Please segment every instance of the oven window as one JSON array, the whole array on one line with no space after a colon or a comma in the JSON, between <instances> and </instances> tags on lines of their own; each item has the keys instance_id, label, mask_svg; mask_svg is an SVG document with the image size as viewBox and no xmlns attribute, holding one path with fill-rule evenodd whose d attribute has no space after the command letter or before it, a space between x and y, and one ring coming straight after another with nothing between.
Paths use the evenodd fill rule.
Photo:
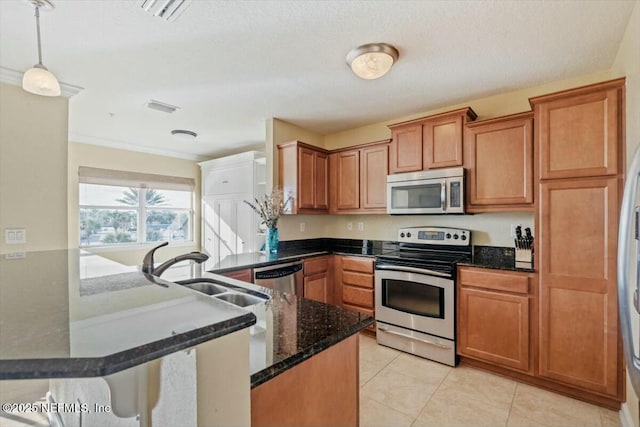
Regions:
<instances>
[{"instance_id":1,"label":"oven window","mask_svg":"<svg viewBox=\"0 0 640 427\"><path fill-rule=\"evenodd\" d=\"M442 187L440 183L413 185L399 186L395 186L391 187L391 200L392 208L403 209L438 208L442 208L441 195L441 189Z\"/></svg>"},{"instance_id":2,"label":"oven window","mask_svg":"<svg viewBox=\"0 0 640 427\"><path fill-rule=\"evenodd\" d=\"M382 283L382 304L386 307L417 315L443 319L445 315L444 310L444 289L436 286L401 280L385 279Z\"/></svg>"}]
</instances>

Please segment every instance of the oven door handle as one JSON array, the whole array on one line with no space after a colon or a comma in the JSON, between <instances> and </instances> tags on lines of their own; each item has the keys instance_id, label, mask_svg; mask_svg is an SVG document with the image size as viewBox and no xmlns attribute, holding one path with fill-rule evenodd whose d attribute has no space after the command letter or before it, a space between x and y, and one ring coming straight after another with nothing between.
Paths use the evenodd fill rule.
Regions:
<instances>
[{"instance_id":1,"label":"oven door handle","mask_svg":"<svg viewBox=\"0 0 640 427\"><path fill-rule=\"evenodd\" d=\"M390 330L383 326L378 325L378 329L383 332L409 339L420 342L440 348L445 349L451 349L451 346L446 345L442 344L429 340L412 336L410 335Z\"/></svg>"},{"instance_id":2,"label":"oven door handle","mask_svg":"<svg viewBox=\"0 0 640 427\"><path fill-rule=\"evenodd\" d=\"M405 272L422 274L426 274L440 277L449 278L453 277L449 274L440 272L428 269L418 268L406 266L388 265L377 265L375 268L378 270L389 270Z\"/></svg>"}]
</instances>

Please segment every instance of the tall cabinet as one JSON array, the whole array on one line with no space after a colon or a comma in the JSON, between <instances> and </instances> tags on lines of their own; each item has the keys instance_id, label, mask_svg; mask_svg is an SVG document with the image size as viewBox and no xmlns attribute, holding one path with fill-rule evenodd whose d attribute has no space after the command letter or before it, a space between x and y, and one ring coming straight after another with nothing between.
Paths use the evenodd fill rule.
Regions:
<instances>
[{"instance_id":1,"label":"tall cabinet","mask_svg":"<svg viewBox=\"0 0 640 427\"><path fill-rule=\"evenodd\" d=\"M624 78L530 99L534 112L539 207L536 223L540 245L537 257L540 285L538 375L616 401L622 400L624 379L618 328L616 263L618 220L622 183L623 156Z\"/></svg>"},{"instance_id":2,"label":"tall cabinet","mask_svg":"<svg viewBox=\"0 0 640 427\"><path fill-rule=\"evenodd\" d=\"M264 154L256 151L250 151L244 153L198 163L201 168L202 186L202 250L214 260L220 260L229 255L258 251L264 242L264 236L260 233L259 220L244 200L252 201L256 197L262 196L266 190L266 160Z\"/></svg>"}]
</instances>

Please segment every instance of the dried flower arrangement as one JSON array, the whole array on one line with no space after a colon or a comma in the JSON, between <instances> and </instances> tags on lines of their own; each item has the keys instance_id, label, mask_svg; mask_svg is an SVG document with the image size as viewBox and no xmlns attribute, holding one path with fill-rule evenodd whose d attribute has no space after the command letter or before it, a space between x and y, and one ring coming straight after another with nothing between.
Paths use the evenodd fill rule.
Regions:
<instances>
[{"instance_id":1,"label":"dried flower arrangement","mask_svg":"<svg viewBox=\"0 0 640 427\"><path fill-rule=\"evenodd\" d=\"M288 203L292 200L292 196L290 194L286 199L283 191L275 186L270 194L266 194L259 198L254 198L255 204L246 200L243 201L252 208L260 217L263 223L269 228L276 228L278 220L282 214L284 214Z\"/></svg>"}]
</instances>

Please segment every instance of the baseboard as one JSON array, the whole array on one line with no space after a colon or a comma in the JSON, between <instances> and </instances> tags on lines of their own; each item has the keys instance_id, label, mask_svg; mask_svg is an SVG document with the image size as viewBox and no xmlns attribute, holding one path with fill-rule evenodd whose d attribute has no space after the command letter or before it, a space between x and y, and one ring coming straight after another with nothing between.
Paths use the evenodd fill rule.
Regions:
<instances>
[{"instance_id":1,"label":"baseboard","mask_svg":"<svg viewBox=\"0 0 640 427\"><path fill-rule=\"evenodd\" d=\"M637 427L637 425L633 420L631 412L629 408L628 402L624 402L621 407L621 409L619 413L622 427Z\"/></svg>"}]
</instances>

